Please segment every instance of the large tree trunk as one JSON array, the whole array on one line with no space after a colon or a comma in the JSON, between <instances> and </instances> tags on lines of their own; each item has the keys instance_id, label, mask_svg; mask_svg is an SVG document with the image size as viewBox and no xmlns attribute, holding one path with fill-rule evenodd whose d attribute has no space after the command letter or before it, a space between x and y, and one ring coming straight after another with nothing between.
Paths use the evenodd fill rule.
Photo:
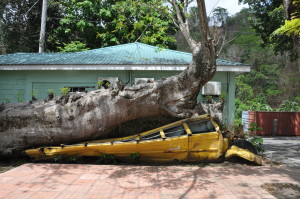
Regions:
<instances>
[{"instance_id":1,"label":"large tree trunk","mask_svg":"<svg viewBox=\"0 0 300 199\"><path fill-rule=\"evenodd\" d=\"M216 69L216 57L213 42L209 39L207 22L204 1L197 0L199 4L200 18L202 33L202 43L197 43L190 38L187 38L193 51L193 60L189 67L179 74L171 77L150 83L140 84L124 88L102 89L83 94L74 94L62 97L58 100L51 100L47 102L35 102L31 104L2 104L0 107L0 155L20 154L21 151L29 147L65 143L70 143L90 139L116 136L116 132L120 125L141 118L154 118L158 116L162 116L180 118L190 117L196 114L202 114L203 110L196 100L198 94L201 87L214 76ZM187 26L181 26L180 29L186 31ZM209 110L210 113L217 112ZM184 23L179 20L179 24ZM189 36L187 30L186 37ZM173 0L174 5L177 3Z\"/></svg>"},{"instance_id":2,"label":"large tree trunk","mask_svg":"<svg viewBox=\"0 0 300 199\"><path fill-rule=\"evenodd\" d=\"M212 77L215 72L215 62L207 63L207 59L203 57L203 51L198 48L194 55L194 59L192 63L188 68L178 75L150 83L139 84L131 87L125 87L122 91L116 88L112 89L102 89L82 94L74 94L61 97L60 100L51 100L47 102L40 102L17 104L2 104L0 107L0 149L1 155L17 154L28 147L74 142L88 139L109 137L114 136L111 131L118 128L120 124L140 118L147 118L161 115L182 118L190 117L195 114L201 114L203 111L200 106L196 104L196 98L201 87Z\"/></svg>"}]
</instances>

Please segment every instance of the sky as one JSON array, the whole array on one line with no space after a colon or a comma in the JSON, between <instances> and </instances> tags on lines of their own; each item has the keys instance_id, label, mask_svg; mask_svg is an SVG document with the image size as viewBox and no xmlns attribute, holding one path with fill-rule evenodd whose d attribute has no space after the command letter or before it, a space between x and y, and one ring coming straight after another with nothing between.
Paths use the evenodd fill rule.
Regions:
<instances>
[{"instance_id":1,"label":"sky","mask_svg":"<svg viewBox=\"0 0 300 199\"><path fill-rule=\"evenodd\" d=\"M205 2L208 16L210 14L211 10L217 7L222 7L227 9L230 15L232 15L240 11L243 7L247 7L247 5L243 4L242 5L238 5L238 0L205 0Z\"/></svg>"}]
</instances>

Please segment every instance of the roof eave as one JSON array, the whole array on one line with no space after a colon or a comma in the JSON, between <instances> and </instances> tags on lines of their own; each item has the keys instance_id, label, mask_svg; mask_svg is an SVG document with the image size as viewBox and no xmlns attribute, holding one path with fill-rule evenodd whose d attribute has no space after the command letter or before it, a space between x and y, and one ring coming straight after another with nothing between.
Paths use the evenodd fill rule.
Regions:
<instances>
[{"instance_id":1,"label":"roof eave","mask_svg":"<svg viewBox=\"0 0 300 199\"><path fill-rule=\"evenodd\" d=\"M101 70L138 70L151 71L155 70L160 71L181 71L185 69L188 65L186 64L181 64L173 65L175 64L165 65L141 65L132 64L128 65L0 65L0 70L4 71L25 70L64 70L68 71L69 70L86 70L90 71ZM238 65L240 66L217 66L217 71L222 72L234 72L239 73L250 72L250 66L247 65L243 66Z\"/></svg>"}]
</instances>

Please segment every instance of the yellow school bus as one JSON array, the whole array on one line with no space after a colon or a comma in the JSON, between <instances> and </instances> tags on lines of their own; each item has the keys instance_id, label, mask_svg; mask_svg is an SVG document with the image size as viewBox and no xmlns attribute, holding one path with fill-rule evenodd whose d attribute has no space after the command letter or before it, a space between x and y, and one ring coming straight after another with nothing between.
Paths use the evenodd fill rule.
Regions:
<instances>
[{"instance_id":1,"label":"yellow school bus","mask_svg":"<svg viewBox=\"0 0 300 199\"><path fill-rule=\"evenodd\" d=\"M126 137L100 140L95 140L87 142L69 145L42 147L35 149L29 149L24 152L32 158L39 159L52 158L58 155L74 157L91 156L99 156L102 154L111 154L120 159L129 159L132 154L139 153L139 161L172 161L174 160L192 162L214 162L221 161L227 158L237 156L252 162L258 165L262 164L262 157L248 150L231 144L231 136L224 136L215 120L210 116L206 114L197 117L185 119L145 132Z\"/></svg>"}]
</instances>

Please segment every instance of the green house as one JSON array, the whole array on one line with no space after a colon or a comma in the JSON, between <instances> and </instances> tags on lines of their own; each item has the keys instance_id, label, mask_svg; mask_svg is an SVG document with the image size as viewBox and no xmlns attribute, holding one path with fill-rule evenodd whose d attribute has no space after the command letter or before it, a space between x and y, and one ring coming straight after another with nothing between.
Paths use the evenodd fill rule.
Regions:
<instances>
[{"instance_id":1,"label":"green house","mask_svg":"<svg viewBox=\"0 0 300 199\"><path fill-rule=\"evenodd\" d=\"M97 89L99 83L108 82L113 85L117 80L128 86L145 81L157 80L166 77L177 74L186 68L192 60L192 55L188 53L160 48L136 42L132 43L73 53L19 53L4 55L0 55L0 103L13 102L22 102L31 100L33 94L38 99L45 99L49 89L55 90L56 95L60 95L60 89L66 87L70 88L71 92L86 92ZM207 95L218 97L221 93L226 94L226 100L223 117L228 124L234 121L235 76L240 73L246 72L250 72L250 66L240 63L219 59L217 61L217 72L213 79L204 86L198 97L198 101L203 101Z\"/></svg>"}]
</instances>

